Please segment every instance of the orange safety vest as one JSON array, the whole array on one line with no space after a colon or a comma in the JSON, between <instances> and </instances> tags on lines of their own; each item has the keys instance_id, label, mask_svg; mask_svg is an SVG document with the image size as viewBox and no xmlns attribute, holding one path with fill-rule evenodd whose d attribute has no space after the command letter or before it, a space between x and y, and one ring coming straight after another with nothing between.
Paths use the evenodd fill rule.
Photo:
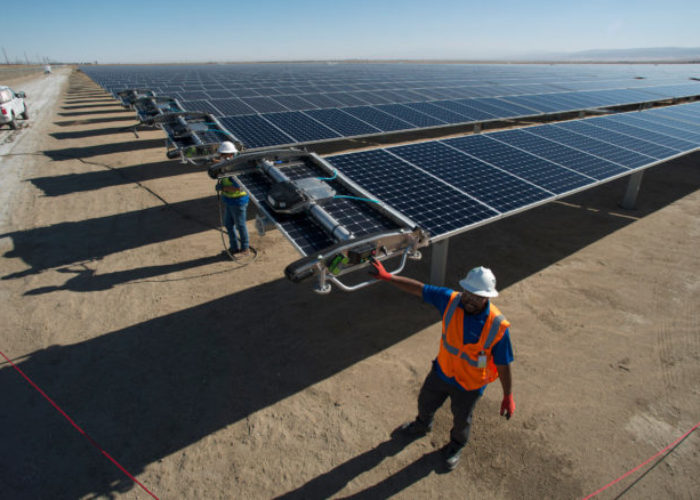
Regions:
<instances>
[{"instance_id":1,"label":"orange safety vest","mask_svg":"<svg viewBox=\"0 0 700 500\"><path fill-rule=\"evenodd\" d=\"M491 351L493 345L500 341L510 324L495 305L491 304L488 317L484 325L478 342L470 344L464 344L463 326L465 312L459 305L459 292L453 292L443 317L442 323L443 327L440 348L437 360L442 371L447 377L454 378L465 390L476 390L497 379L498 375ZM478 363L481 355L483 363Z\"/></svg>"}]
</instances>

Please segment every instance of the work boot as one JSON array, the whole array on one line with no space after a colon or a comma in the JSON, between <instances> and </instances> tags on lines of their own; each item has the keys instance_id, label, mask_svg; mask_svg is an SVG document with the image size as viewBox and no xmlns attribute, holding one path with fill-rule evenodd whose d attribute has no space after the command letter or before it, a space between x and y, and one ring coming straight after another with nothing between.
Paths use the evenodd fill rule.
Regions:
<instances>
[{"instance_id":1,"label":"work boot","mask_svg":"<svg viewBox=\"0 0 700 500\"><path fill-rule=\"evenodd\" d=\"M400 426L399 430L402 435L416 439L424 436L430 431L432 426L427 425L417 418L413 421L407 422Z\"/></svg>"},{"instance_id":2,"label":"work boot","mask_svg":"<svg viewBox=\"0 0 700 500\"><path fill-rule=\"evenodd\" d=\"M454 441L450 441L443 449L443 455L445 464L448 470L454 470L458 464L461 456L463 445L459 444Z\"/></svg>"}]
</instances>

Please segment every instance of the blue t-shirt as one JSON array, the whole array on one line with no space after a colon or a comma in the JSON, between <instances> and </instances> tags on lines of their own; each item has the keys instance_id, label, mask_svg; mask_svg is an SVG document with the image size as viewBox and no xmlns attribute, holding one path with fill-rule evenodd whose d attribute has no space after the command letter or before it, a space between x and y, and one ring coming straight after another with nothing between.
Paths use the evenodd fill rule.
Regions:
<instances>
[{"instance_id":1,"label":"blue t-shirt","mask_svg":"<svg viewBox=\"0 0 700 500\"><path fill-rule=\"evenodd\" d=\"M485 323L488 318L490 310L490 301L484 310L480 313L474 315L464 314L464 320L463 329L464 335L463 342L466 344L478 342ZM445 287L439 287L425 284L423 288L422 295L424 302L431 304L437 308L442 317L449 303L453 290ZM513 361L514 357L509 332L509 328L506 328L503 336L497 343L492 346L492 352L494 363L498 365L508 365ZM448 382L461 388L463 387L452 377L445 375L439 365L436 358L433 362L433 368L441 378ZM482 394L486 386L478 389Z\"/></svg>"}]
</instances>

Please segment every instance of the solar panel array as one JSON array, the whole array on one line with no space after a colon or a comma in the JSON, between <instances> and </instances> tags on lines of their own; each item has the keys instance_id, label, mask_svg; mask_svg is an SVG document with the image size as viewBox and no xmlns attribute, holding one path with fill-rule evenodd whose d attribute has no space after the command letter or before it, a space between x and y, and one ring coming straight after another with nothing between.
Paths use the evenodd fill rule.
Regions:
<instances>
[{"instance_id":1,"label":"solar panel array","mask_svg":"<svg viewBox=\"0 0 700 500\"><path fill-rule=\"evenodd\" d=\"M112 92L128 88L152 88L157 94L177 98L187 110L210 112L249 149L324 141L344 138L387 134L393 132L539 115L700 95L700 82L691 81L693 67L687 65L637 66L595 65L560 65L364 64L252 64L246 65L155 66L87 66L80 68L100 85Z\"/></svg>"},{"instance_id":2,"label":"solar panel array","mask_svg":"<svg viewBox=\"0 0 700 500\"><path fill-rule=\"evenodd\" d=\"M331 156L326 159L340 171L377 197L412 219L421 227L430 232L432 241L440 240L491 221L631 173L668 159L700 148L700 102L662 108L510 130L398 146L375 150Z\"/></svg>"}]
</instances>

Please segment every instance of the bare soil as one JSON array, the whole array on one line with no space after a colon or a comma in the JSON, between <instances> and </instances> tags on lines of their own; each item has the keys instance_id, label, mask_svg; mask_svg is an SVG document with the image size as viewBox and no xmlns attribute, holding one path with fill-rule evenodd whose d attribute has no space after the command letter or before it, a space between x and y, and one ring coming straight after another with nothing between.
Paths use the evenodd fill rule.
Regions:
<instances>
[{"instance_id":1,"label":"bare soil","mask_svg":"<svg viewBox=\"0 0 700 500\"><path fill-rule=\"evenodd\" d=\"M276 230L260 237L248 221L257 258L234 262L218 257L223 248L213 183L202 169L165 159L164 134L157 130L127 130L137 119L82 74L67 68L21 82L33 116L20 131L0 130L0 299L0 349L97 443L159 498L216 499L243 498L479 498L570 499L583 497L630 470L678 438L700 420L700 153L646 170L635 211L617 207L626 187L625 178L455 237L450 242L447 284L454 287L471 266L486 265L497 274L501 296L495 301L513 325L515 415L509 422L498 415L502 392L495 382L477 406L471 441L456 471L443 471L438 451L448 440L450 417L448 404L438 412L434 432L413 443L390 437L393 429L416 414L416 395L438 349L441 322L435 309L382 283L352 294L315 295L308 284L295 285L283 278L284 267L300 256ZM142 498L150 497L105 457L6 362L0 358L0 497L11 499ZM652 469L650 464L598 495L602 498L699 498L700 433L694 432ZM422 261L411 263L404 274L426 281L430 268L430 249Z\"/></svg>"}]
</instances>

